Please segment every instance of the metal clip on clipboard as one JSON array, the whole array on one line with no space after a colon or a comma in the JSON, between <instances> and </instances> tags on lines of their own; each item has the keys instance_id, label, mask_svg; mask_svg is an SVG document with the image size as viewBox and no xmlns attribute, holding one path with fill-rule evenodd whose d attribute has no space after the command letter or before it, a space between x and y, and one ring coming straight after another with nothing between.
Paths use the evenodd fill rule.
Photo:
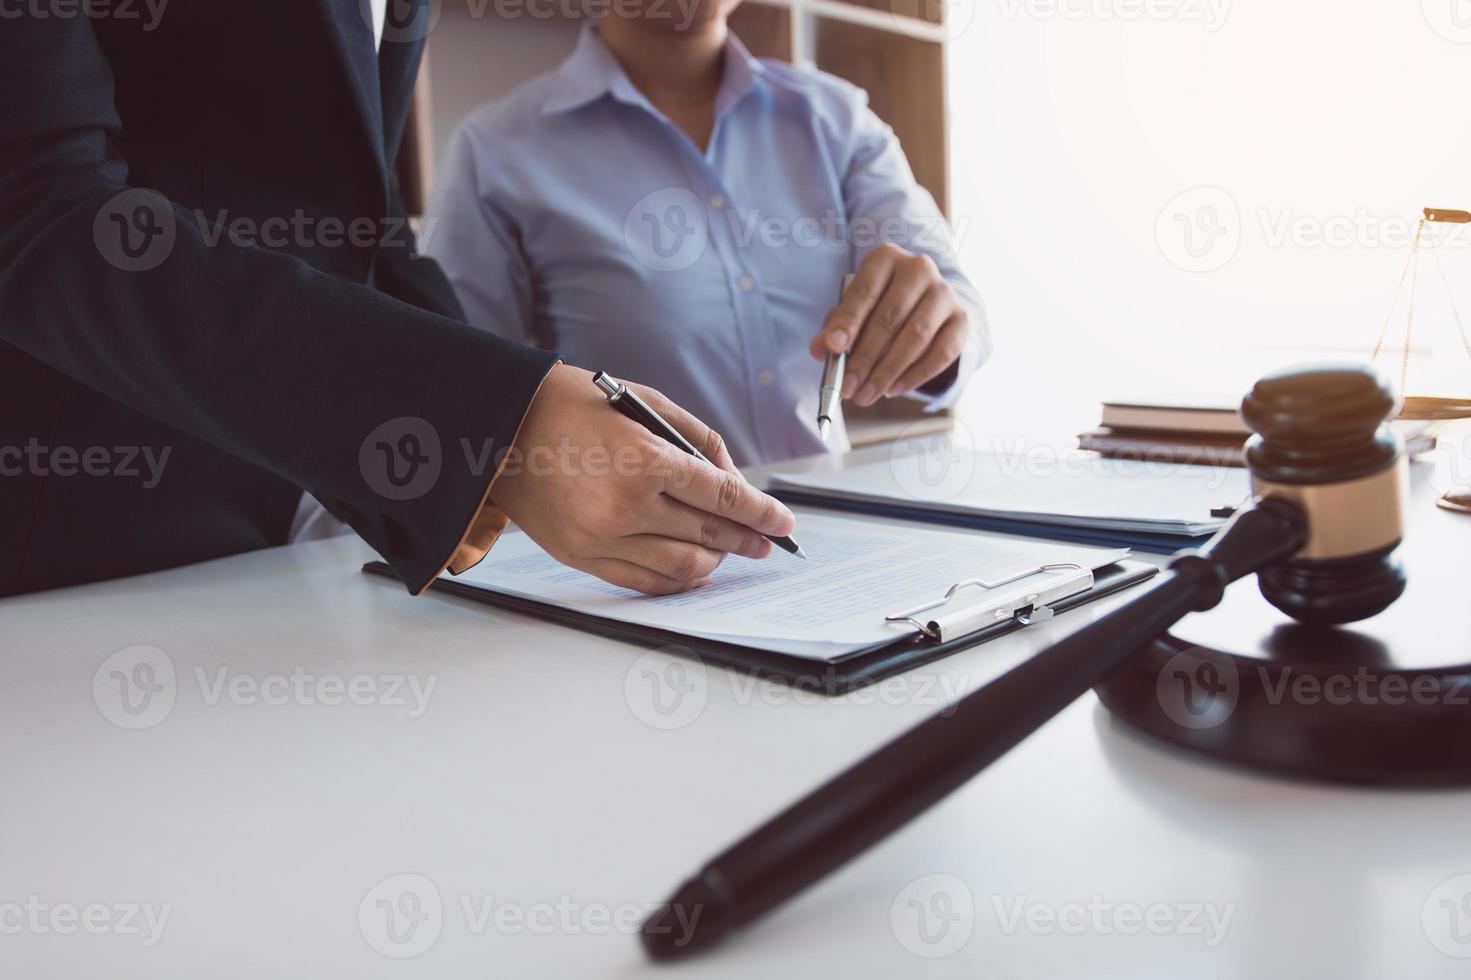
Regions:
<instances>
[{"instance_id":1,"label":"metal clip on clipboard","mask_svg":"<svg viewBox=\"0 0 1471 980\"><path fill-rule=\"evenodd\" d=\"M1052 563L1031 568L999 580L969 579L952 585L941 599L886 617L886 623L910 623L925 637L941 643L967 635L980 629L1013 619L1024 626L1052 618L1056 614L1050 604L1084 592L1094 587L1093 571L1077 563ZM1070 568L1074 573L1049 580L1041 586L1012 590L974 605L942 615L921 619L921 615L946 605L962 590L975 587L990 591L1045 573Z\"/></svg>"}]
</instances>

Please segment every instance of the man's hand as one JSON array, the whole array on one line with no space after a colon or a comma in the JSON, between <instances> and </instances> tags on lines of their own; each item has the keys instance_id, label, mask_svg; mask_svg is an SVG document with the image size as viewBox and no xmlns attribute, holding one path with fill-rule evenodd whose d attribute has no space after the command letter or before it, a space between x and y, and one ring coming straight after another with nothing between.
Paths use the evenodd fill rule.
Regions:
<instances>
[{"instance_id":1,"label":"man's hand","mask_svg":"<svg viewBox=\"0 0 1471 980\"><path fill-rule=\"evenodd\" d=\"M629 385L711 461L699 461L610 408L586 371L563 364L553 367L527 412L504 470L492 486L492 502L557 560L617 585L651 594L676 594L705 583L727 553L764 559L773 546L762 534L787 535L795 529L794 517L781 503L751 487L738 473L719 435L651 388Z\"/></svg>"},{"instance_id":2,"label":"man's hand","mask_svg":"<svg viewBox=\"0 0 1471 980\"><path fill-rule=\"evenodd\" d=\"M868 254L836 307L827 316L823 326L810 345L811 354L821 361L830 353L848 351L842 395L861 406L870 406L882 397L906 394L942 374L958 360L970 331L967 316L951 286L944 280L930 256L913 254L894 244L884 244Z\"/></svg>"}]
</instances>

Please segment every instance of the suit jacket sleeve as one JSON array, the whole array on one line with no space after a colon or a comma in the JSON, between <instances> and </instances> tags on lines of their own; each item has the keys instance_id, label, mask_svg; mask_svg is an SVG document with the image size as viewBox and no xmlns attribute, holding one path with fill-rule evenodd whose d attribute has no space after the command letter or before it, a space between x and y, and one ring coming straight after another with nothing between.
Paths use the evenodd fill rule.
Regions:
<instances>
[{"instance_id":1,"label":"suit jacket sleeve","mask_svg":"<svg viewBox=\"0 0 1471 980\"><path fill-rule=\"evenodd\" d=\"M391 220L374 268L374 287L390 296L460 321L468 320L442 265L434 259L419 252L419 243L411 228L398 184L396 179L391 185L389 208Z\"/></svg>"},{"instance_id":2,"label":"suit jacket sleeve","mask_svg":"<svg viewBox=\"0 0 1471 980\"><path fill-rule=\"evenodd\" d=\"M129 168L113 143L119 128L111 70L85 17L9 19L0 33L0 89L8 93L0 122L0 338L50 366L121 402L279 475L312 493L381 553L413 591L420 591L449 562L488 495L489 484L554 356L527 348L361 285L331 277L288 255L206 238L191 214L159 196L128 187ZM137 257L122 249L121 228L149 231L147 253ZM392 285L402 295L423 278L400 277Z\"/></svg>"}]
</instances>

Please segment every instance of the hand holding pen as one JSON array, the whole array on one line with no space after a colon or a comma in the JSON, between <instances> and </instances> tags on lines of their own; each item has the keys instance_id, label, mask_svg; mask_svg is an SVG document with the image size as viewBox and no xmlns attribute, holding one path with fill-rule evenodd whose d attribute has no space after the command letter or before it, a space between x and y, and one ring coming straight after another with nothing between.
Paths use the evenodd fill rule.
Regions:
<instances>
[{"instance_id":1,"label":"hand holding pen","mask_svg":"<svg viewBox=\"0 0 1471 980\"><path fill-rule=\"evenodd\" d=\"M901 395L937 381L957 363L971 330L967 316L956 294L929 256L911 253L897 245L885 244L868 253L810 345L811 354L819 359L846 353L840 397L866 407L882 398Z\"/></svg>"},{"instance_id":2,"label":"hand holding pen","mask_svg":"<svg viewBox=\"0 0 1471 980\"><path fill-rule=\"evenodd\" d=\"M707 463L671 447L668 441L612 411L586 371L561 363L548 373L524 418L511 453L501 456L503 467L490 486L490 501L556 560L619 586L653 594L679 593L703 584L728 553L763 559L774 550L764 535L782 536L792 532L796 521L784 504L750 486L737 471L721 440L707 426L653 389L630 385L640 398L700 450ZM446 513L446 522L463 528L461 514ZM495 528L488 528L472 541L493 540Z\"/></svg>"},{"instance_id":3,"label":"hand holding pen","mask_svg":"<svg viewBox=\"0 0 1471 980\"><path fill-rule=\"evenodd\" d=\"M705 462L710 461L675 428L648 405L636 392L600 371L593 378L594 383L607 397L609 403L628 418L698 460ZM764 537L787 552L805 560L807 555L791 537L767 533Z\"/></svg>"}]
</instances>

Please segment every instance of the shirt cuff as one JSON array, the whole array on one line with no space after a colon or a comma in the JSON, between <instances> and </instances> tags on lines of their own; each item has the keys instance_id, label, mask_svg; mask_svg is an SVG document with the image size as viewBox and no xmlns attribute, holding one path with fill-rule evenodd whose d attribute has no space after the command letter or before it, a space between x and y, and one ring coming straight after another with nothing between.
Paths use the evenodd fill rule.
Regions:
<instances>
[{"instance_id":1,"label":"shirt cuff","mask_svg":"<svg viewBox=\"0 0 1471 980\"><path fill-rule=\"evenodd\" d=\"M455 575L462 574L483 560L510 522L508 516L491 502L490 498L496 482L512 457L518 455L514 450L529 411L551 371L548 371L534 393L512 439L510 451L505 452L486 486L480 504L446 564L417 594L422 594L446 570Z\"/></svg>"},{"instance_id":2,"label":"shirt cuff","mask_svg":"<svg viewBox=\"0 0 1471 980\"><path fill-rule=\"evenodd\" d=\"M457 546L446 567L452 574L459 575L481 562L509 524L509 518L486 498L482 503L465 534ZM494 483L494 479L487 489L487 498Z\"/></svg>"}]
</instances>

